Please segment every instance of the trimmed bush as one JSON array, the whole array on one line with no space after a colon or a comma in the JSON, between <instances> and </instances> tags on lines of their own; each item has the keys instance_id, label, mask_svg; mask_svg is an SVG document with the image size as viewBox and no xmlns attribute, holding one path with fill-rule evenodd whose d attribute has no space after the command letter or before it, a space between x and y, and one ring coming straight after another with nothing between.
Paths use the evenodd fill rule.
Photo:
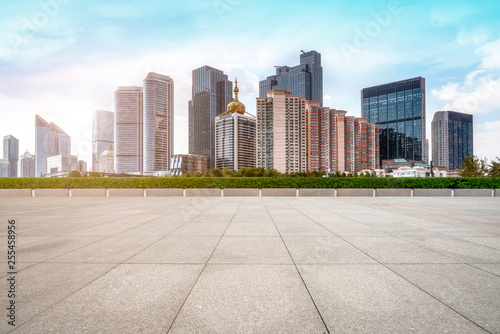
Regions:
<instances>
[{"instance_id":1,"label":"trimmed bush","mask_svg":"<svg viewBox=\"0 0 500 334\"><path fill-rule=\"evenodd\" d=\"M432 189L500 189L500 178L393 178L325 177L226 177L187 177L165 178L143 177L136 178L78 177L67 177L63 178L0 178L0 189L46 189L53 188L57 189L92 188L221 188L395 188Z\"/></svg>"}]
</instances>

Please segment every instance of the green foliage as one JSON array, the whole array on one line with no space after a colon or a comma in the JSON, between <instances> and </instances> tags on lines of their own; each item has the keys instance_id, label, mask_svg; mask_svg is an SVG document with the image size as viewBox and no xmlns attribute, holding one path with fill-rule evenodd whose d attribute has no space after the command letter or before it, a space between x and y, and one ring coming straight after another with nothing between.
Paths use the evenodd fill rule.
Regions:
<instances>
[{"instance_id":1,"label":"green foliage","mask_svg":"<svg viewBox=\"0 0 500 334\"><path fill-rule=\"evenodd\" d=\"M88 177L102 177L101 173L92 171L90 172L89 172L85 175Z\"/></svg>"},{"instance_id":2,"label":"green foliage","mask_svg":"<svg viewBox=\"0 0 500 334\"><path fill-rule=\"evenodd\" d=\"M151 177L135 177L125 178L103 177L77 177L71 178L0 178L0 189L68 188L105 188L109 189L118 188L373 188L409 188L420 189L431 188L452 189L456 188L469 189L500 189L500 177L493 177L479 178L475 177L467 178L412 178L346 177L341 178L335 177L212 177L180 177L176 178L168 177L157 178Z\"/></svg>"},{"instance_id":3,"label":"green foliage","mask_svg":"<svg viewBox=\"0 0 500 334\"><path fill-rule=\"evenodd\" d=\"M481 159L477 156L471 156L463 159L463 169L460 170L460 175L463 177L483 177L487 175L488 171L488 163L486 158Z\"/></svg>"},{"instance_id":4,"label":"green foliage","mask_svg":"<svg viewBox=\"0 0 500 334\"><path fill-rule=\"evenodd\" d=\"M192 174L188 172L189 173L184 173L180 176L185 177L192 177Z\"/></svg>"},{"instance_id":5,"label":"green foliage","mask_svg":"<svg viewBox=\"0 0 500 334\"><path fill-rule=\"evenodd\" d=\"M492 161L492 163L490 165L489 176L494 177L500 177L500 158L496 157L497 161Z\"/></svg>"},{"instance_id":6,"label":"green foliage","mask_svg":"<svg viewBox=\"0 0 500 334\"><path fill-rule=\"evenodd\" d=\"M202 177L202 174L199 172L194 172L193 175L193 177Z\"/></svg>"},{"instance_id":7,"label":"green foliage","mask_svg":"<svg viewBox=\"0 0 500 334\"><path fill-rule=\"evenodd\" d=\"M227 169L227 168L223 170L223 176L226 177L236 177L238 173L236 170L232 169Z\"/></svg>"},{"instance_id":8,"label":"green foliage","mask_svg":"<svg viewBox=\"0 0 500 334\"><path fill-rule=\"evenodd\" d=\"M78 170L75 170L71 171L68 175L68 177L80 177L82 176L80 172Z\"/></svg>"}]
</instances>

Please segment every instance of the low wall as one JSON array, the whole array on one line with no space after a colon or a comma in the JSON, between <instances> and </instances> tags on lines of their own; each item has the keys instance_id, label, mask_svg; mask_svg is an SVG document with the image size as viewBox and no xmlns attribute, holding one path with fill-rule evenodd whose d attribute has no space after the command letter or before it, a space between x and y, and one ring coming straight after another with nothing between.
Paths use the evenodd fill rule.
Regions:
<instances>
[{"instance_id":1,"label":"low wall","mask_svg":"<svg viewBox=\"0 0 500 334\"><path fill-rule=\"evenodd\" d=\"M320 188L316 189L274 188L265 189L245 188L234 188L220 189L216 188L196 189L164 188L148 189L136 188L134 189L34 189L0 189L0 197L113 197L500 197L500 189L388 189L384 188L376 189L346 189L342 188L336 189L324 189Z\"/></svg>"}]
</instances>

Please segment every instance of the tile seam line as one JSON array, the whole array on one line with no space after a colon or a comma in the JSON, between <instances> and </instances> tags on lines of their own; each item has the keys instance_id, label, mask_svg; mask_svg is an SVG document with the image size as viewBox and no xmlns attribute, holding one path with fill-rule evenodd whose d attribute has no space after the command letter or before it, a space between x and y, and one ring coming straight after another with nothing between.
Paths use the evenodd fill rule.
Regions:
<instances>
[{"instance_id":1,"label":"tile seam line","mask_svg":"<svg viewBox=\"0 0 500 334\"><path fill-rule=\"evenodd\" d=\"M338 237L367 256L371 258L379 264L391 272L419 290L430 297L435 300L440 304L444 305L444 306L470 322L483 330L487 333L492 334L492 333L474 321L473 321L447 304L423 289L418 286L401 275L385 264L379 261L368 254L356 246L352 244L341 236L338 235L326 227L317 222L313 219L312 219L315 223L320 225L331 233ZM284 202L284 204L290 206L290 205ZM297 208L296 210L300 212ZM460 263L466 265L465 263Z\"/></svg>"},{"instance_id":2,"label":"tile seam line","mask_svg":"<svg viewBox=\"0 0 500 334\"><path fill-rule=\"evenodd\" d=\"M174 325L184 306L187 301L191 295L202 274L203 274L208 265L210 260L215 252L231 223L244 202L244 198L242 198L238 206L238 208L233 215L229 223L226 227L223 233L220 237L218 241L204 265L198 276L194 282L184 300L179 308L168 329L166 332L168 334L171 330ZM223 200L217 205L222 205L225 201L225 197L219 197Z\"/></svg>"},{"instance_id":3,"label":"tile seam line","mask_svg":"<svg viewBox=\"0 0 500 334\"><path fill-rule=\"evenodd\" d=\"M29 319L24 322L18 327L9 331L9 333L27 324L34 319L43 314L49 311L73 295L77 293L88 286L115 269L119 266L123 264L127 264L126 262L139 253L152 246L153 245L149 245L138 251L134 254L122 262L115 265L101 275L100 275L93 280L76 290L72 293L56 302L45 310L41 311ZM58 257L88 246L93 244L99 241L106 239L105 237L101 239L87 245L80 247L76 249L54 257L52 258L36 264L37 265L31 266L33 267L40 264L49 263L49 264L52 262L46 262ZM104 265L107 263L96 263L99 265ZM164 238L164 237L155 242L154 244L158 242ZM180 226L179 229L187 223L187 222ZM193 218L194 219L202 214L201 212L199 215ZM175 230L171 232L170 233L174 232Z\"/></svg>"},{"instance_id":4,"label":"tile seam line","mask_svg":"<svg viewBox=\"0 0 500 334\"><path fill-rule=\"evenodd\" d=\"M265 202L264 203L267 212L271 219L276 229L277 230L281 240L291 259L296 271L299 276L302 283L308 294L310 299L314 306L328 334L330 334L330 330L327 325L325 320L322 315L317 304L312 295L300 271L299 270L297 265L287 245L284 240L282 235L277 226L272 216L269 212L269 210ZM283 203L288 206L290 206L280 198L276 198Z\"/></svg>"}]
</instances>

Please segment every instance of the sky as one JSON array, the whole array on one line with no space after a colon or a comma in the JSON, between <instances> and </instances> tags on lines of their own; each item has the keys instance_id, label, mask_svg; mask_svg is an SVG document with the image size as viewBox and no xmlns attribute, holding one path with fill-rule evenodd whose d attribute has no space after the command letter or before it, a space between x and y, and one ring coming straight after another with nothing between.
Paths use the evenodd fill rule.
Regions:
<instances>
[{"instance_id":1,"label":"sky","mask_svg":"<svg viewBox=\"0 0 500 334\"><path fill-rule=\"evenodd\" d=\"M20 140L20 155L27 149L35 155L35 113L60 127L72 137L72 153L91 164L91 124L93 110L113 110L113 96L118 86L139 86L150 71L170 76L175 84L175 154L188 153L188 102L191 98L192 70L207 65L223 70L231 80L238 76L240 99L254 115L259 81L275 73L274 65L298 65L301 51L317 50L322 56L325 107L348 110L348 115L361 116L361 88L421 76L426 79L427 139L431 139L430 125L435 111L451 110L474 114L474 154L494 160L500 153L500 2L480 0L474 2L457 0L413 1L383 0L359 1L349 0L326 1L202 0L198 1L148 0L92 1L74 0L20 0L1 3L0 11L0 136L12 135Z\"/></svg>"}]
</instances>

